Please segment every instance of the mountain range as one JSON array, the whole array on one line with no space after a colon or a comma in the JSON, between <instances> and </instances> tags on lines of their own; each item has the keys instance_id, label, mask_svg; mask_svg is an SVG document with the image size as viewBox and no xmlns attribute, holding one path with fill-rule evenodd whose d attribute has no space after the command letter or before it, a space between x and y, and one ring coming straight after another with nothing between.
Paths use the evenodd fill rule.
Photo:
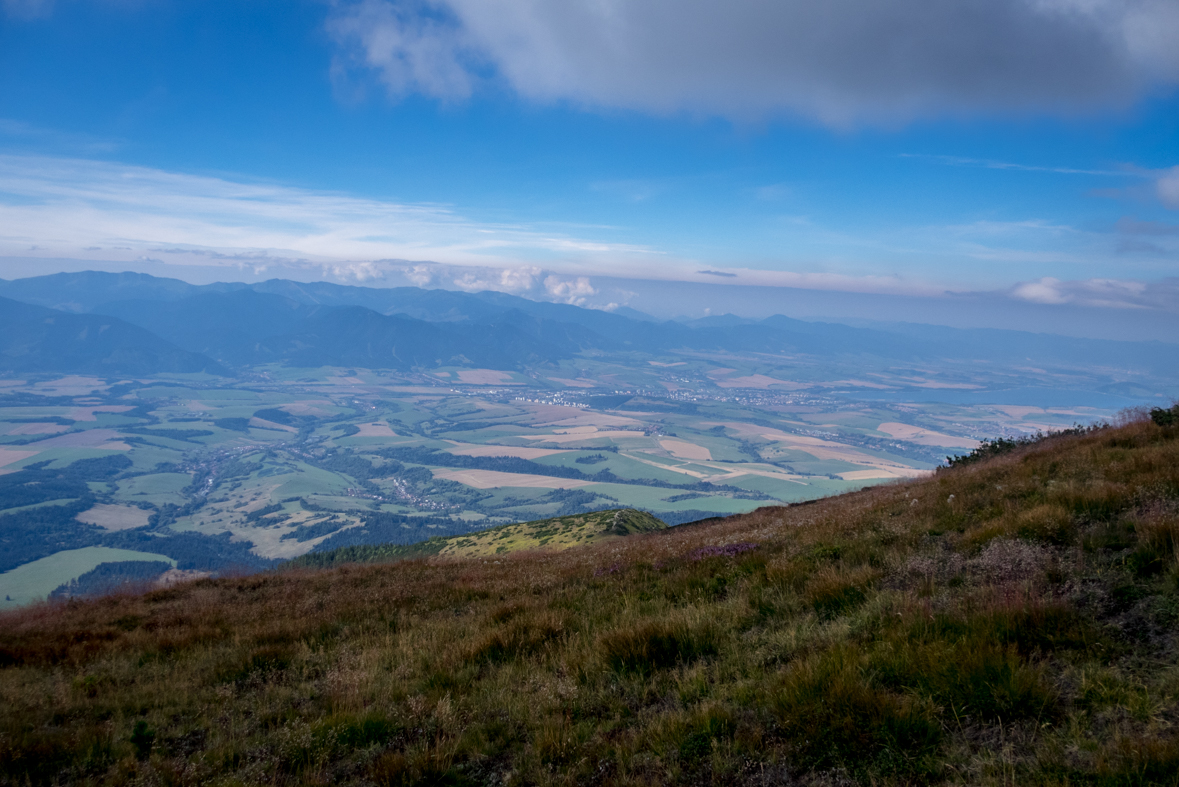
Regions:
<instances>
[{"instance_id":1,"label":"mountain range","mask_svg":"<svg viewBox=\"0 0 1179 787\"><path fill-rule=\"evenodd\" d=\"M0 282L0 368L8 371L131 374L202 371L224 375L253 364L277 362L306 367L330 365L405 370L453 365L510 370L567 359L585 351L665 353L688 350L803 355L824 358L891 359L907 363L948 361L1027 366L1098 368L1170 380L1179 379L1179 354L1174 346L1158 342L1118 342L999 330L964 330L904 323L876 329L798 320L779 315L756 321L727 315L687 321L659 321L626 307L612 312L541 302L497 292L470 293L409 287L377 288L279 280L201 285L136 273L64 273Z\"/></svg>"}]
</instances>

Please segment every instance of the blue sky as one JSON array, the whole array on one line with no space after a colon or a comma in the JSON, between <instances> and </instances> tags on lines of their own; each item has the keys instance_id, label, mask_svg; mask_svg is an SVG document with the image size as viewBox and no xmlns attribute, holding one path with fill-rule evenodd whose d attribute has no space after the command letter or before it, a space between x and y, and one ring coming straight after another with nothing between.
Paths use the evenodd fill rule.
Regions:
<instances>
[{"instance_id":1,"label":"blue sky","mask_svg":"<svg viewBox=\"0 0 1179 787\"><path fill-rule=\"evenodd\" d=\"M1005 323L1018 311L1021 326L1122 336L1179 333L1179 4L1157 0L929 0L794 2L667 0L456 0L325 2L106 0L3 0L0 15L0 278L82 268L131 269L195 280L283 277L376 284L488 288L606 308L624 304L667 316L716 310L770 313L778 299L802 315L808 291L824 306L808 316L865 316L864 297L878 299L872 318L951 321L946 303L978 303L963 324ZM679 281L676 303L661 302L656 281Z\"/></svg>"}]
</instances>

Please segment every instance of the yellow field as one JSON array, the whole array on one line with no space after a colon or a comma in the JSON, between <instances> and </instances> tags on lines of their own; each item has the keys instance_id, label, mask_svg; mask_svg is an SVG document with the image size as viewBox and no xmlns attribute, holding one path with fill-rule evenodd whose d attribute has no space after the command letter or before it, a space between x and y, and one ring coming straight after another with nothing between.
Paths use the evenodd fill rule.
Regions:
<instances>
[{"instance_id":1,"label":"yellow field","mask_svg":"<svg viewBox=\"0 0 1179 787\"><path fill-rule=\"evenodd\" d=\"M675 457L692 460L712 460L710 449L686 441L668 438L663 438L658 441L661 446Z\"/></svg>"},{"instance_id":2,"label":"yellow field","mask_svg":"<svg viewBox=\"0 0 1179 787\"><path fill-rule=\"evenodd\" d=\"M594 482L584 480L556 478L547 476L511 473L487 470L453 469L432 469L433 477L457 482L479 489L485 489L505 487L552 488L568 489L584 486Z\"/></svg>"},{"instance_id":3,"label":"yellow field","mask_svg":"<svg viewBox=\"0 0 1179 787\"><path fill-rule=\"evenodd\" d=\"M921 445L973 449L979 446L979 442L970 438L956 437L906 424L891 422L879 424L877 430L898 439Z\"/></svg>"}]
</instances>

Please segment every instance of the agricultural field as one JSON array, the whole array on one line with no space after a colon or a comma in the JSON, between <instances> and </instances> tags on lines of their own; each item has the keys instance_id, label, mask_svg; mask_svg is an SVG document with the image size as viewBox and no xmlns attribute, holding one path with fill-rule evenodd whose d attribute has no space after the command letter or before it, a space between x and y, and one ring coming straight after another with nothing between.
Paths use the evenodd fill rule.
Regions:
<instances>
[{"instance_id":1,"label":"agricultural field","mask_svg":"<svg viewBox=\"0 0 1179 787\"><path fill-rule=\"evenodd\" d=\"M337 368L257 367L235 379L199 374L130 379L87 377L8 379L0 387L0 534L10 553L0 568L1 604L16 605L43 597L99 565L78 555L107 554L102 562L162 560L180 571L256 570L315 551L373 543L413 543L433 537L472 534L488 527L625 507L650 512L670 525L824 497L927 474L948 455L970 451L981 438L1019 435L1097 420L1110 412L1091 407L955 404L883 400L878 397L905 385L981 388L986 382L867 370L858 376L773 358L687 354L665 358L594 357L518 372L455 368L409 373Z\"/></svg>"}]
</instances>

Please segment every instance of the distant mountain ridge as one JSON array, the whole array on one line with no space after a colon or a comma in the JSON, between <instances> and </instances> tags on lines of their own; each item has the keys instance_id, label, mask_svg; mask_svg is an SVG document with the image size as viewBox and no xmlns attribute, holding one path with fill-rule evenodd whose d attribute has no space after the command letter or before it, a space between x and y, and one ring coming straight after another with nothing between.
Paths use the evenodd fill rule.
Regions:
<instances>
[{"instance_id":1,"label":"distant mountain ridge","mask_svg":"<svg viewBox=\"0 0 1179 787\"><path fill-rule=\"evenodd\" d=\"M229 283L198 285L136 273L107 273L91 271L0 281L0 311L13 312L12 301L58 310L82 329L82 318L105 314L155 335L150 338L121 329L120 362L108 353L106 366L149 371L200 369L227 374L227 368L274 362L303 366L339 365L405 370L453 365L509 370L571 358L586 350L660 353L695 350L940 362L945 361L1095 367L1179 379L1179 354L1174 346L1156 342L1107 341L998 330L964 330L922 325L898 325L883 329L796 320L779 314L757 321L726 315L685 322L659 321L636 312L622 314L531 300L498 292L469 293L408 287L380 288L273 280L253 284ZM56 363L20 350L9 341L8 357L23 356L22 369L42 368L63 371L103 368L103 363L68 352ZM25 348L59 346L47 337L40 344L24 342Z\"/></svg>"},{"instance_id":2,"label":"distant mountain ridge","mask_svg":"<svg viewBox=\"0 0 1179 787\"><path fill-rule=\"evenodd\" d=\"M164 372L230 374L221 364L203 355L182 349L142 328L111 316L91 314L72 314L0 297L0 370L19 373L66 372L106 375L138 375Z\"/></svg>"}]
</instances>

